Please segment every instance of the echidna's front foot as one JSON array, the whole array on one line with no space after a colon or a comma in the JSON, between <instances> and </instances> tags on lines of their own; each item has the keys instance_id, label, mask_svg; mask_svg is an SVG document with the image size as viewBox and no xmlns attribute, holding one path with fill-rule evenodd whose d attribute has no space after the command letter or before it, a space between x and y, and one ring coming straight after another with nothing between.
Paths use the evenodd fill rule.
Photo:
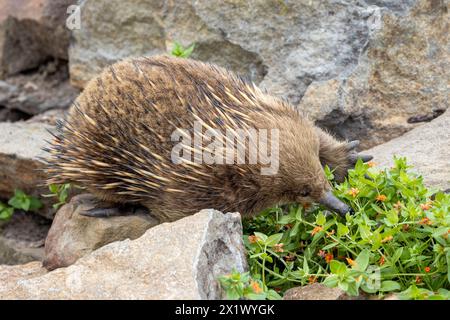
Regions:
<instances>
[{"instance_id":1,"label":"echidna's front foot","mask_svg":"<svg viewBox=\"0 0 450 320\"><path fill-rule=\"evenodd\" d=\"M98 207L94 207L90 209L81 211L80 214L86 216L100 218L112 217L117 216L123 216L141 214L149 214L148 210L144 207L137 205L113 205L105 207L103 203L103 206Z\"/></svg>"},{"instance_id":2,"label":"echidna's front foot","mask_svg":"<svg viewBox=\"0 0 450 320\"><path fill-rule=\"evenodd\" d=\"M336 165L335 179L338 183L344 181L345 177L347 176L348 170L352 169L360 158L363 162L367 162L373 159L373 156L369 155L361 154L356 151L356 148L359 146L360 142L359 140L354 140L349 142L345 146L345 151L346 155L344 160L343 158L337 166Z\"/></svg>"},{"instance_id":3,"label":"echidna's front foot","mask_svg":"<svg viewBox=\"0 0 450 320\"><path fill-rule=\"evenodd\" d=\"M348 143L346 147L347 147L348 153L348 158L349 162L352 166L353 167L360 158L363 162L367 162L373 159L373 156L369 155L364 155L357 152L356 149L359 146L360 142L359 140L353 140Z\"/></svg>"}]
</instances>

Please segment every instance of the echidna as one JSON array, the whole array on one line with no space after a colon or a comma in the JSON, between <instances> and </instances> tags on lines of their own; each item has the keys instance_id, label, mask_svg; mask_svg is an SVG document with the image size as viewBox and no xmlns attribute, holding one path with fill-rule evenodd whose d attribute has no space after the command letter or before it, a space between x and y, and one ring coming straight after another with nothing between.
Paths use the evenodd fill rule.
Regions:
<instances>
[{"instance_id":1,"label":"echidna","mask_svg":"<svg viewBox=\"0 0 450 320\"><path fill-rule=\"evenodd\" d=\"M368 162L371 156L359 156L355 151L358 141L348 142L338 141L301 115L287 102L266 93L251 83L220 67L192 60L163 56L126 59L106 68L101 74L89 82L72 107L66 120L58 126L58 131L49 149L50 154L46 171L49 176L48 183L60 184L70 182L84 186L101 200L115 204L136 204L148 208L152 214L162 221L172 221L195 213L204 208L212 208L225 212L236 211L249 216L276 204L298 202L319 202L344 215L350 208L334 197L323 169L324 164L335 170L335 177L342 180L359 157ZM238 129L251 130L278 129L278 171L273 174L260 174L263 164L244 161L225 164L172 161L173 148L180 142L170 139L178 128L185 135L193 134L194 122L201 123L204 129L200 130L204 136L207 128L234 132ZM104 216L112 213L106 208L97 208L86 214L94 216ZM204 144L199 150L210 150ZM249 153L245 152L245 160L249 160ZM199 151L193 145L194 155Z\"/></svg>"}]
</instances>

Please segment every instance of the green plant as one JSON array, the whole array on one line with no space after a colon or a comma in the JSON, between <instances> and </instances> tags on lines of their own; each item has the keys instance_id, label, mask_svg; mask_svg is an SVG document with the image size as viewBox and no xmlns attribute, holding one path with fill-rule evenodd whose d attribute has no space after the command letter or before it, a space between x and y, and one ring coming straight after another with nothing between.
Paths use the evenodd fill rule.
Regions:
<instances>
[{"instance_id":1,"label":"green plant","mask_svg":"<svg viewBox=\"0 0 450 320\"><path fill-rule=\"evenodd\" d=\"M192 44L188 47L184 47L179 43L175 41L171 53L174 56L184 58L188 58L192 53L195 47L195 43Z\"/></svg>"},{"instance_id":2,"label":"green plant","mask_svg":"<svg viewBox=\"0 0 450 320\"><path fill-rule=\"evenodd\" d=\"M296 204L268 209L255 217L244 221L244 242L247 249L251 278L261 279L261 286L282 292L291 287L317 282L321 282L330 287L339 287L350 295L356 295L362 292L382 296L387 292L401 292L400 297L410 299L448 299L450 284L450 209L450 195L429 190L423 185L422 178L410 172L404 158L394 158L394 167L379 171L370 163L359 161L349 173L348 179L340 184L333 183L335 195L352 207L355 213L340 217L317 205L306 208ZM327 178L332 179L332 172L326 167Z\"/></svg>"},{"instance_id":3,"label":"green plant","mask_svg":"<svg viewBox=\"0 0 450 320\"><path fill-rule=\"evenodd\" d=\"M219 277L219 281L226 295L226 299L235 300L243 298L255 300L261 300L265 299L272 300L278 300L282 297L275 291L264 286L260 280L254 279L250 277L249 272L244 273L240 273L234 270L231 274Z\"/></svg>"},{"instance_id":4,"label":"green plant","mask_svg":"<svg viewBox=\"0 0 450 320\"><path fill-rule=\"evenodd\" d=\"M1 202L0 203L0 221L4 220L8 220L12 217L14 210L15 209L6 205Z\"/></svg>"},{"instance_id":5,"label":"green plant","mask_svg":"<svg viewBox=\"0 0 450 320\"><path fill-rule=\"evenodd\" d=\"M41 208L43 206L42 205L41 201L37 198L26 194L22 191L18 189L16 189L14 195L8 202L9 205L15 209L21 209L25 211L35 211Z\"/></svg>"},{"instance_id":6,"label":"green plant","mask_svg":"<svg viewBox=\"0 0 450 320\"><path fill-rule=\"evenodd\" d=\"M33 196L27 195L22 190L16 189L13 197L9 198L8 205L6 205L0 202L0 220L9 220L13 214L15 209L20 209L26 211L35 211L41 208L42 204L40 200Z\"/></svg>"},{"instance_id":7,"label":"green plant","mask_svg":"<svg viewBox=\"0 0 450 320\"><path fill-rule=\"evenodd\" d=\"M52 194L41 195L44 197L55 197L59 200L58 201L57 203L53 204L53 209L57 209L62 205L66 203L69 194L72 187L73 186L69 183L64 183L66 184L53 184L49 185L49 190Z\"/></svg>"}]
</instances>

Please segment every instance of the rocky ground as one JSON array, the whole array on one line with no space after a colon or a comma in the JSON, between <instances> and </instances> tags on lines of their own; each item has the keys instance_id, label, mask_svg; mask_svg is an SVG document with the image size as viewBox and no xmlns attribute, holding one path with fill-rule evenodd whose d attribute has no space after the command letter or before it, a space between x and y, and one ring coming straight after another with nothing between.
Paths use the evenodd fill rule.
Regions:
<instances>
[{"instance_id":1,"label":"rocky ground","mask_svg":"<svg viewBox=\"0 0 450 320\"><path fill-rule=\"evenodd\" d=\"M390 166L393 155L405 156L423 177L428 186L445 190L450 188L450 147L449 83L450 75L449 2L425 0L340 1L278 0L245 2L237 1L151 1L81 0L82 29L70 31L65 27L66 10L73 0L0 0L0 200L5 203L17 188L42 199L44 206L36 213L16 212L9 222L0 222L0 299L57 298L117 299L124 298L150 299L159 298L213 299L222 297L215 278L235 267L239 271L247 270L239 214L222 214L212 210L204 210L191 217L161 225L149 215L134 215L105 219L93 219L81 216L80 212L92 207L90 194L76 195L57 212L52 206L54 199L40 197L49 191L40 185L45 177L40 171L44 147L57 120L63 118L69 106L88 81L106 65L127 56L159 54L169 52L174 40L186 45L196 43L192 58L225 66L249 78L272 93L288 99L297 109L340 138L361 140L363 146L380 166ZM310 289L298 288L286 293L285 299L348 299L340 290L315 285Z\"/></svg>"}]
</instances>

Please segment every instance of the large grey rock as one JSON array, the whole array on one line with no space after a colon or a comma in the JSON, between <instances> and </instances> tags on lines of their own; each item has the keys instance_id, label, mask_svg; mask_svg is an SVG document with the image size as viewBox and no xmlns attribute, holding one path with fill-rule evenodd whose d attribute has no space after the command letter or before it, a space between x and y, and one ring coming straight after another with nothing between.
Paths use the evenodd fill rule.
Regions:
<instances>
[{"instance_id":1,"label":"large grey rock","mask_svg":"<svg viewBox=\"0 0 450 320\"><path fill-rule=\"evenodd\" d=\"M231 69L255 81L272 93L287 98L302 111L307 113L322 126L331 129L341 137L352 139L358 137L366 148L400 135L416 126L407 122L411 117L428 115L448 107L447 80L450 76L449 13L449 1L407 0L312 1L308 0L232 1L207 0L187 1L159 1L83 0L81 8L83 28L74 31L74 40L70 49L70 70L72 83L81 88L106 65L127 56L159 54L170 50L175 39L185 45L197 43L191 58L213 62Z\"/></svg>"},{"instance_id":2,"label":"large grey rock","mask_svg":"<svg viewBox=\"0 0 450 320\"><path fill-rule=\"evenodd\" d=\"M298 109L310 115L320 126L330 129L340 136L351 140L356 139L362 140L362 147L367 148L395 138L419 125L415 122L421 118L431 118L443 112L449 107L448 82L450 75L450 40L448 33L450 26L450 1L435 1L419 0L407 2L416 4L399 15L388 8L369 7L371 13L367 21L368 34L365 45L359 48L357 64L338 76L327 79L317 79L308 87ZM375 1L376 5L386 4L386 1ZM406 1L397 1L407 7Z\"/></svg>"},{"instance_id":3,"label":"large grey rock","mask_svg":"<svg viewBox=\"0 0 450 320\"><path fill-rule=\"evenodd\" d=\"M5 81L0 81L0 105L12 110L16 110L31 116L42 113L48 110L59 108L64 109L68 108L78 95L79 91L70 85L67 64L57 61L53 61L42 65L34 72L30 72L26 74L21 74L8 77Z\"/></svg>"},{"instance_id":4,"label":"large grey rock","mask_svg":"<svg viewBox=\"0 0 450 320\"><path fill-rule=\"evenodd\" d=\"M81 257L111 242L127 239L135 239L139 237L148 229L160 223L159 221L146 212L138 214L132 214L131 207L128 215L125 211L123 216L110 217L106 218L94 218L81 215L81 213L94 207L99 205L94 196L87 194L83 194L72 197L71 201L59 209L54 218L52 225L45 242L45 255L44 266L50 270L71 265Z\"/></svg>"},{"instance_id":5,"label":"large grey rock","mask_svg":"<svg viewBox=\"0 0 450 320\"><path fill-rule=\"evenodd\" d=\"M73 4L74 0L0 0L0 77L14 74L37 67L41 63L51 58L67 59L67 50L69 43L70 31L65 27L66 12L69 5Z\"/></svg>"},{"instance_id":6,"label":"large grey rock","mask_svg":"<svg viewBox=\"0 0 450 320\"><path fill-rule=\"evenodd\" d=\"M374 156L374 161L380 166L384 166L388 167L392 165L394 155L406 157L410 165L414 166L414 170L423 176L426 186L439 188L445 190L450 188L450 172L449 168L450 164L450 111L446 111L443 115L427 124L418 127L402 136L368 150L364 152Z\"/></svg>"},{"instance_id":7,"label":"large grey rock","mask_svg":"<svg viewBox=\"0 0 450 320\"><path fill-rule=\"evenodd\" d=\"M53 138L45 129L52 129L52 127L41 123L14 122L16 123L1 122L0 127L0 198L7 199L13 195L15 189L19 189L30 195L41 198L41 194L48 194L48 188L41 186L45 181L45 174L41 171L43 164L39 161L38 157L44 157L45 153L41 148L46 145L45 139L49 141ZM51 202L55 202L53 198L42 199L46 205L40 212L46 217L51 218L55 212L51 210Z\"/></svg>"},{"instance_id":8,"label":"large grey rock","mask_svg":"<svg viewBox=\"0 0 450 320\"><path fill-rule=\"evenodd\" d=\"M34 263L16 267L0 266L0 299L217 299L223 297L216 277L231 272L234 267L241 272L246 270L246 257L242 239L242 229L240 215L236 213L223 214L213 210L203 210L194 215L171 223L165 223L147 230L145 234L136 240L126 240L109 244L81 258L74 264L66 268L62 268L43 274L39 264Z\"/></svg>"}]
</instances>

